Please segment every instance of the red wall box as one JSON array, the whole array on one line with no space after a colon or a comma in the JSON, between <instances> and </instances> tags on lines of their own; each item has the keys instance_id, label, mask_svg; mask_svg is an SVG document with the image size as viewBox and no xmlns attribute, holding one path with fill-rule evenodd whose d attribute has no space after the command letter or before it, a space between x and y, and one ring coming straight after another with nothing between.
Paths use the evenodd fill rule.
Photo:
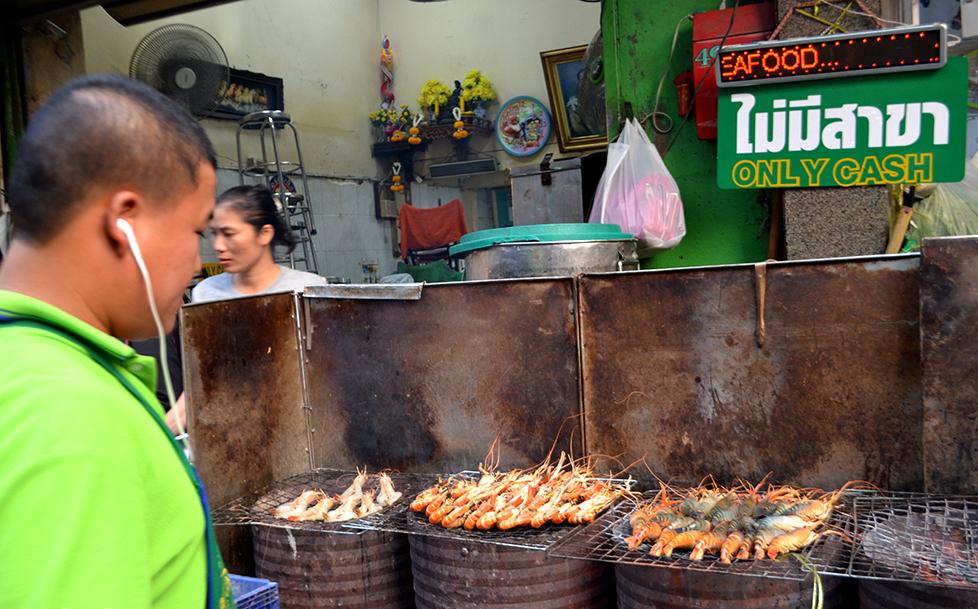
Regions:
<instances>
[{"instance_id":1,"label":"red wall box","mask_svg":"<svg viewBox=\"0 0 978 609\"><path fill-rule=\"evenodd\" d=\"M776 18L775 3L767 2L737 7L732 27L730 23L735 8L693 14L693 84L699 87L695 97L695 114L698 138L705 139L717 139L717 86L713 63L724 35L731 28L723 45L742 44L767 39L774 30Z\"/></svg>"}]
</instances>

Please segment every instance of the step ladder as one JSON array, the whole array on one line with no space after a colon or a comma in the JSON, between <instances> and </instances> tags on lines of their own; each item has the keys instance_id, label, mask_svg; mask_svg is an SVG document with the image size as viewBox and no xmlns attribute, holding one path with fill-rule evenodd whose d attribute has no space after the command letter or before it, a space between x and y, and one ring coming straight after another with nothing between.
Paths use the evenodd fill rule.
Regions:
<instances>
[{"instance_id":1,"label":"step ladder","mask_svg":"<svg viewBox=\"0 0 978 609\"><path fill-rule=\"evenodd\" d=\"M319 273L312 237L317 234L311 210L307 178L304 168L298 134L288 114L279 110L265 110L248 114L239 120L236 138L239 183L244 186L246 177L260 179L274 194L279 211L296 236L297 244L294 252L275 260L294 268L300 263L307 271ZM261 149L261 159L253 162L244 158L242 152L242 134L247 131L257 133ZM275 130L292 130L297 161L283 160L276 137ZM272 157L269 157L266 135L270 135ZM294 183L291 176L298 176L300 184Z\"/></svg>"}]
</instances>

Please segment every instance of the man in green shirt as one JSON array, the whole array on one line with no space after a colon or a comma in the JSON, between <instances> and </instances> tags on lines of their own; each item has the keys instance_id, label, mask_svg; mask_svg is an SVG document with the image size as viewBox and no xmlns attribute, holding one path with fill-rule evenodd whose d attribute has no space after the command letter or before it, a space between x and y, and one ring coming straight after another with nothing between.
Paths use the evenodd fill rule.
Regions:
<instances>
[{"instance_id":1,"label":"man in green shirt","mask_svg":"<svg viewBox=\"0 0 978 609\"><path fill-rule=\"evenodd\" d=\"M199 266L198 239L207 227L215 196L215 153L202 128L180 108L149 87L122 77L100 76L75 80L56 92L33 117L19 146L8 191L14 229L12 242L0 272L0 608L105 609L233 607L195 474L162 423L163 411L155 397L155 364L119 340L154 336L157 330L133 249L141 250L160 317L172 328L186 284Z\"/></svg>"}]
</instances>

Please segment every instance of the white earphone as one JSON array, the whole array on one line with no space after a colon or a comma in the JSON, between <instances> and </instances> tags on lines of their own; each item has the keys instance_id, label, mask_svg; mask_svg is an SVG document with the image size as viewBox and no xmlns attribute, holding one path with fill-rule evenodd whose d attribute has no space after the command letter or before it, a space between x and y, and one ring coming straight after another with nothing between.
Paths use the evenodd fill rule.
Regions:
<instances>
[{"instance_id":1,"label":"white earphone","mask_svg":"<svg viewBox=\"0 0 978 609\"><path fill-rule=\"evenodd\" d=\"M129 248L135 260L146 290L147 297L156 328L160 351L161 367L163 374L164 383L171 409L175 406L176 400L167 364L166 334L156 305L151 279L140 250L134 230L128 221L119 217L116 221L117 228L126 236ZM187 434L179 417L175 417L180 434L175 438L184 443L184 447L189 459L190 449L186 442Z\"/></svg>"},{"instance_id":2,"label":"white earphone","mask_svg":"<svg viewBox=\"0 0 978 609\"><path fill-rule=\"evenodd\" d=\"M123 218L116 219L116 225L125 235L130 248L131 249L138 266L142 269L142 258L136 237L131 225Z\"/></svg>"}]
</instances>

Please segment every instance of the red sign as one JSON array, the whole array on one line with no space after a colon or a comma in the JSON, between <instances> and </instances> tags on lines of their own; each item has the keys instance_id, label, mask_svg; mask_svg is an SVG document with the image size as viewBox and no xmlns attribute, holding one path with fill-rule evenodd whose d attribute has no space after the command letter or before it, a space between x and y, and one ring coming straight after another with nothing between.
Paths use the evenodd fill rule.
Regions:
<instances>
[{"instance_id":1,"label":"red sign","mask_svg":"<svg viewBox=\"0 0 978 609\"><path fill-rule=\"evenodd\" d=\"M717 94L716 77L712 72L720 66L717 60L721 39L726 44L748 43L768 38L775 26L775 3L757 3L738 7L736 11L728 9L693 14L693 83L696 90L695 111L697 134L700 139L717 139ZM727 37L723 38L729 29Z\"/></svg>"}]
</instances>

